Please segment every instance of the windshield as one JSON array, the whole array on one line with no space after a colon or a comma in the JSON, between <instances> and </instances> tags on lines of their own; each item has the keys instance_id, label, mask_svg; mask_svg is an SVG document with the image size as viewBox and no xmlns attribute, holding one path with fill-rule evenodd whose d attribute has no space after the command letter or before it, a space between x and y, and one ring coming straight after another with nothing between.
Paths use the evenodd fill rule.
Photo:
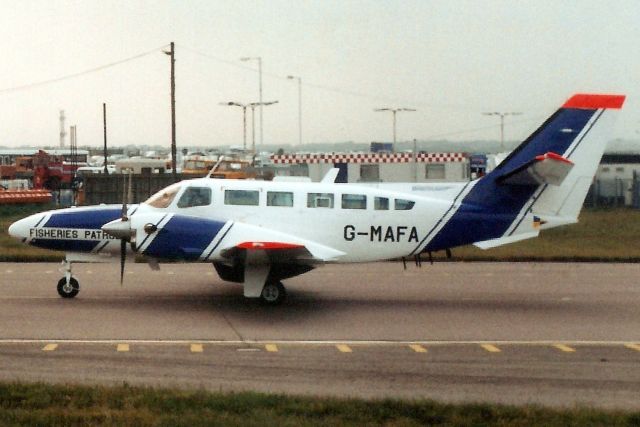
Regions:
<instances>
[{"instance_id":1,"label":"windshield","mask_svg":"<svg viewBox=\"0 0 640 427\"><path fill-rule=\"evenodd\" d=\"M181 186L180 183L176 183L159 191L144 202L144 203L153 207L160 208L165 208L169 206L172 202L179 191Z\"/></svg>"}]
</instances>

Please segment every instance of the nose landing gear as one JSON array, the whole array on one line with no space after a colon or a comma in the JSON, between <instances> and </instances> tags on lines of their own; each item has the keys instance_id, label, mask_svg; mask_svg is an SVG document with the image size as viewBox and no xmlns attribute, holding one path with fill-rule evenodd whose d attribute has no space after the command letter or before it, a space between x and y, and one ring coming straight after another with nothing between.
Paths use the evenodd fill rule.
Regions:
<instances>
[{"instance_id":1,"label":"nose landing gear","mask_svg":"<svg viewBox=\"0 0 640 427\"><path fill-rule=\"evenodd\" d=\"M64 298L72 298L76 296L79 292L80 287L78 282L72 275L72 267L71 262L66 259L63 261L65 276L58 281L57 290L60 296Z\"/></svg>"},{"instance_id":2,"label":"nose landing gear","mask_svg":"<svg viewBox=\"0 0 640 427\"><path fill-rule=\"evenodd\" d=\"M59 280L57 287L57 290L60 296L64 298L72 298L76 296L79 292L79 283L75 278L71 277L68 283L66 278L64 277Z\"/></svg>"}]
</instances>

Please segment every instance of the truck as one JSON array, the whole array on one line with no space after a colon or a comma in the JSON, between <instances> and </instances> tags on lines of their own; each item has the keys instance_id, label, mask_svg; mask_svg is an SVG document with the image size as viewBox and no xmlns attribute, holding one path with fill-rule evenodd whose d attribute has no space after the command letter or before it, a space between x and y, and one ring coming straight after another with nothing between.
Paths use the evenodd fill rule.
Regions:
<instances>
[{"instance_id":1,"label":"truck","mask_svg":"<svg viewBox=\"0 0 640 427\"><path fill-rule=\"evenodd\" d=\"M21 156L16 158L14 165L0 165L0 179L8 180L21 179L27 179L33 182L33 189L45 189L55 191L64 188L72 188L75 174L78 167L86 165L84 162L67 162L62 155L53 155L49 154L43 150L39 150L37 153L31 156Z\"/></svg>"},{"instance_id":2,"label":"truck","mask_svg":"<svg viewBox=\"0 0 640 427\"><path fill-rule=\"evenodd\" d=\"M185 160L182 173L203 176L209 173L213 167L217 166L211 175L212 178L223 179L255 179L257 174L249 161L236 159L227 159L219 160L206 157L195 156Z\"/></svg>"}]
</instances>

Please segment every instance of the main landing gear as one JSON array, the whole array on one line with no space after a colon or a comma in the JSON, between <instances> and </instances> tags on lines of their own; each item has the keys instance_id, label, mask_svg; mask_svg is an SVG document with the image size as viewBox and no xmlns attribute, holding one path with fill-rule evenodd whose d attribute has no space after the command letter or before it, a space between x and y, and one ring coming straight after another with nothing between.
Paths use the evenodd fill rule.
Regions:
<instances>
[{"instance_id":1,"label":"main landing gear","mask_svg":"<svg viewBox=\"0 0 640 427\"><path fill-rule=\"evenodd\" d=\"M286 290L283 284L279 281L270 281L265 284L263 288L260 296L260 300L263 304L267 305L272 306L280 305L286 298Z\"/></svg>"},{"instance_id":2,"label":"main landing gear","mask_svg":"<svg viewBox=\"0 0 640 427\"><path fill-rule=\"evenodd\" d=\"M76 296L79 292L80 287L78 282L72 275L71 267L71 263L65 259L63 262L65 272L65 276L58 281L57 290L60 296L64 298L72 298Z\"/></svg>"}]
</instances>

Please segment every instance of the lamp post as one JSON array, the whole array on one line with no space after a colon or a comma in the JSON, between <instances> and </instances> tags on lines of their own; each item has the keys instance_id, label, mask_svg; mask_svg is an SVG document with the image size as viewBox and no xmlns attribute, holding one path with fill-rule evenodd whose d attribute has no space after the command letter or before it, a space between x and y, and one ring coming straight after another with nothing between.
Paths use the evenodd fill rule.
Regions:
<instances>
[{"instance_id":1,"label":"lamp post","mask_svg":"<svg viewBox=\"0 0 640 427\"><path fill-rule=\"evenodd\" d=\"M286 78L292 80L297 79L298 83L298 113L299 141L299 145L302 145L302 111L301 107L302 103L302 96L301 77L297 76L290 75Z\"/></svg>"},{"instance_id":2,"label":"lamp post","mask_svg":"<svg viewBox=\"0 0 640 427\"><path fill-rule=\"evenodd\" d=\"M500 146L500 152L504 152L505 151L504 144L504 117L507 116L511 116L520 115L523 113L519 112L484 112L483 115L492 116L499 116L500 118L501 137L500 141L501 145Z\"/></svg>"},{"instance_id":3,"label":"lamp post","mask_svg":"<svg viewBox=\"0 0 640 427\"><path fill-rule=\"evenodd\" d=\"M262 92L262 57L244 57L239 60L244 61L256 60L258 62L259 82L259 92L260 114L260 145L264 144L263 143L263 111L262 107L263 103Z\"/></svg>"},{"instance_id":4,"label":"lamp post","mask_svg":"<svg viewBox=\"0 0 640 427\"><path fill-rule=\"evenodd\" d=\"M382 108L375 109L373 110L377 112L388 111L392 112L393 120L393 150L395 153L396 139L396 116L397 112L412 112L417 111L416 109L406 108L393 108L386 107Z\"/></svg>"},{"instance_id":5,"label":"lamp post","mask_svg":"<svg viewBox=\"0 0 640 427\"><path fill-rule=\"evenodd\" d=\"M166 54L170 56L171 73L170 77L171 97L171 131L172 141L171 145L172 171L173 178L176 183L178 181L177 174L176 158L177 154L176 143L176 137L175 92L175 47L174 42L170 42L170 51L162 51Z\"/></svg>"},{"instance_id":6,"label":"lamp post","mask_svg":"<svg viewBox=\"0 0 640 427\"><path fill-rule=\"evenodd\" d=\"M276 101L264 102L256 102L247 104L247 106L251 108L252 114L252 152L254 155L256 151L255 148L255 107L259 106L261 111L263 106L273 105L274 104L278 103L277 99Z\"/></svg>"},{"instance_id":7,"label":"lamp post","mask_svg":"<svg viewBox=\"0 0 640 427\"><path fill-rule=\"evenodd\" d=\"M232 101L228 101L230 102L226 102L220 103L220 105L227 106L237 106L242 108L243 110L243 150L246 151L246 111L249 104L244 104Z\"/></svg>"}]
</instances>

